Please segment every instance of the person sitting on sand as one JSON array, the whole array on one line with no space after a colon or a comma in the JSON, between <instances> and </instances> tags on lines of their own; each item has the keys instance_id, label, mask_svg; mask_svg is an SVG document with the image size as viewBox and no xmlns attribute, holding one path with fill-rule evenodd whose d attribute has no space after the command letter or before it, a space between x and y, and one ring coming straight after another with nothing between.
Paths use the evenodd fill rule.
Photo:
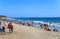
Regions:
<instances>
[{"instance_id":1,"label":"person sitting on sand","mask_svg":"<svg viewBox=\"0 0 60 39\"><path fill-rule=\"evenodd\" d=\"M8 26L9 32L13 32L13 26L11 21L9 24L8 22Z\"/></svg>"},{"instance_id":2,"label":"person sitting on sand","mask_svg":"<svg viewBox=\"0 0 60 39\"><path fill-rule=\"evenodd\" d=\"M44 30L51 31L46 23L45 25L44 23Z\"/></svg>"},{"instance_id":3,"label":"person sitting on sand","mask_svg":"<svg viewBox=\"0 0 60 39\"><path fill-rule=\"evenodd\" d=\"M30 22L27 22L27 25L30 26Z\"/></svg>"},{"instance_id":4,"label":"person sitting on sand","mask_svg":"<svg viewBox=\"0 0 60 39\"><path fill-rule=\"evenodd\" d=\"M52 30L55 32L58 32L58 30L56 29Z\"/></svg>"}]
</instances>

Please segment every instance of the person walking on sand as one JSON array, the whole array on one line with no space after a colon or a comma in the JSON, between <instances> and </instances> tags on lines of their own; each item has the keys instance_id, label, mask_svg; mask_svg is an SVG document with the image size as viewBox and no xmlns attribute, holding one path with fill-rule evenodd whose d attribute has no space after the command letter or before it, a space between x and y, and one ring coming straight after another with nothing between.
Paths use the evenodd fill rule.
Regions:
<instances>
[{"instance_id":1,"label":"person walking on sand","mask_svg":"<svg viewBox=\"0 0 60 39\"><path fill-rule=\"evenodd\" d=\"M8 22L8 26L9 32L13 32L13 26L11 21L9 24Z\"/></svg>"}]
</instances>

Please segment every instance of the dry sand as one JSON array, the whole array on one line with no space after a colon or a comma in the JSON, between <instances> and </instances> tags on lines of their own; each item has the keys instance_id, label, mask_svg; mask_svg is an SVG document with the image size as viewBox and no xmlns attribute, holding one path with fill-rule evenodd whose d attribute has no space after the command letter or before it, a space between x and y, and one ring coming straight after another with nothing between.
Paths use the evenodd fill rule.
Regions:
<instances>
[{"instance_id":1,"label":"dry sand","mask_svg":"<svg viewBox=\"0 0 60 39\"><path fill-rule=\"evenodd\" d=\"M7 28L6 31L6 32L1 34L0 32L0 39L60 39L60 33L58 32L54 32L42 30L38 28L25 26L16 24L13 23L14 27L14 32L13 33L9 33Z\"/></svg>"}]
</instances>

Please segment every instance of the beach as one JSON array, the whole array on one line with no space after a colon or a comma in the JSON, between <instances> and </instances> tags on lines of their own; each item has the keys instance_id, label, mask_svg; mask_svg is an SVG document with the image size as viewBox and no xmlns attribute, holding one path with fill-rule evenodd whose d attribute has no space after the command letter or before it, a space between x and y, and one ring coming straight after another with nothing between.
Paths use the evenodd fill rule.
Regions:
<instances>
[{"instance_id":1,"label":"beach","mask_svg":"<svg viewBox=\"0 0 60 39\"><path fill-rule=\"evenodd\" d=\"M0 0L0 39L60 39L60 0Z\"/></svg>"},{"instance_id":2,"label":"beach","mask_svg":"<svg viewBox=\"0 0 60 39\"><path fill-rule=\"evenodd\" d=\"M13 23L14 28L14 32L13 33L9 33L7 28L6 31L6 32L1 34L0 37L2 39L60 39L60 33L59 32L55 32L43 30L35 27L32 27L21 25Z\"/></svg>"}]
</instances>

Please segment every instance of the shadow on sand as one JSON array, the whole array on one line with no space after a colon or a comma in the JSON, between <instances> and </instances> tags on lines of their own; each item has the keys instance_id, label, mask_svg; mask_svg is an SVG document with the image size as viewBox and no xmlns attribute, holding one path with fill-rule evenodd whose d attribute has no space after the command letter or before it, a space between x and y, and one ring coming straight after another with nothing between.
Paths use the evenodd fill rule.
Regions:
<instances>
[{"instance_id":1,"label":"shadow on sand","mask_svg":"<svg viewBox=\"0 0 60 39\"><path fill-rule=\"evenodd\" d=\"M13 32L0 32L0 35L9 35Z\"/></svg>"}]
</instances>

